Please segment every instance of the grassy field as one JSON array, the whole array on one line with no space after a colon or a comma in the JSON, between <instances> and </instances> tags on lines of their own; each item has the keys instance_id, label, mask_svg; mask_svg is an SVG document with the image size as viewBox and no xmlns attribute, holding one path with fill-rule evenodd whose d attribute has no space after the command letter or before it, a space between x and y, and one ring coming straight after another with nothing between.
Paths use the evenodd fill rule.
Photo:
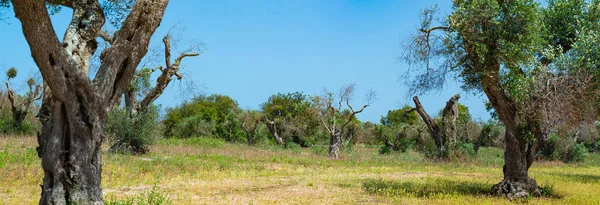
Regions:
<instances>
[{"instance_id":1,"label":"grassy field","mask_svg":"<svg viewBox=\"0 0 600 205\"><path fill-rule=\"evenodd\" d=\"M174 204L511 204L515 202L488 194L490 187L502 179L501 167L503 163L501 149L483 148L476 159L469 159L458 162L432 162L415 153L407 153L388 155L379 155L376 148L358 146L352 151L343 153L340 160L328 160L324 148L308 148L286 149L270 146L251 147L240 144L228 144L218 140L202 139L174 140L161 140L150 153L142 156L131 156L104 154L103 159L103 190L106 202L117 202L132 198L142 198L152 190L167 198ZM547 189L552 189L553 196L529 199L517 203L544 204L600 204L600 155L590 155L584 164L566 164L559 162L535 162L529 174ZM35 138L0 137L0 204L35 204L39 198L41 180L43 175L35 148Z\"/></svg>"}]
</instances>

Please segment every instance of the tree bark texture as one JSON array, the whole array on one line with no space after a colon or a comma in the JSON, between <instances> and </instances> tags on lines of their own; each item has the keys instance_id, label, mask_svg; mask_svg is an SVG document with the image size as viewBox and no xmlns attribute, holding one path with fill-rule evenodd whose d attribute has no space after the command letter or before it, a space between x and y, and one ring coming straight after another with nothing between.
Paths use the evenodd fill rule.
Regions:
<instances>
[{"instance_id":1,"label":"tree bark texture","mask_svg":"<svg viewBox=\"0 0 600 205\"><path fill-rule=\"evenodd\" d=\"M42 122L42 129L38 137L38 154L42 159L42 166L44 174L40 204L103 204L101 181L101 144L104 137L103 128L109 110L117 101L129 85L136 67L147 52L150 38L160 24L168 0L138 0L119 30L115 34L110 47L102 51L100 67L93 80L88 76L90 58L97 48L96 40L106 19L99 1L88 0L78 1L59 1L60 4L73 9L72 21L67 28L63 41L59 41L46 10L46 1L32 0L13 0L12 4L17 18L21 21L24 35L29 45L33 58L37 65L49 90L45 95L42 108L39 115Z\"/></svg>"},{"instance_id":2,"label":"tree bark texture","mask_svg":"<svg viewBox=\"0 0 600 205\"><path fill-rule=\"evenodd\" d=\"M481 76L482 87L486 95L506 128L505 137L505 150L504 152L505 164L503 168L504 180L492 187L492 191L500 195L504 195L510 198L516 198L525 197L531 194L538 196L542 194L539 189L535 180L528 176L528 170L534 160L538 147L538 143L532 142L528 142L525 138L524 134L533 135L539 140L543 139L542 132L531 133L529 128L521 125L528 124L533 127L537 123L529 122L524 122L517 113L518 108L514 102L507 96L502 88L499 77L500 64L494 57L488 56L483 66L487 74Z\"/></svg>"},{"instance_id":3,"label":"tree bark texture","mask_svg":"<svg viewBox=\"0 0 600 205\"><path fill-rule=\"evenodd\" d=\"M342 138L341 131L337 131L332 134L330 134L330 139L328 155L331 159L332 158L338 159L339 157L340 151L340 147L342 143Z\"/></svg>"},{"instance_id":4,"label":"tree bark texture","mask_svg":"<svg viewBox=\"0 0 600 205\"><path fill-rule=\"evenodd\" d=\"M442 113L442 126L445 138L450 144L452 144L456 143L457 139L456 121L458 116L458 103L459 95L456 95L452 97L446 103L446 105Z\"/></svg>"},{"instance_id":5,"label":"tree bark texture","mask_svg":"<svg viewBox=\"0 0 600 205\"><path fill-rule=\"evenodd\" d=\"M458 103L459 95L455 95L448 100L444 109L442 113L442 122L443 126L440 126L437 121L431 118L424 109L417 96L413 97L413 100L415 104L415 108L410 109L405 111L408 112L417 111L425 123L427 127L429 132L433 138L437 147L438 153L438 159L447 156L448 143L449 141L453 143L456 142L456 121L458 114Z\"/></svg>"}]
</instances>

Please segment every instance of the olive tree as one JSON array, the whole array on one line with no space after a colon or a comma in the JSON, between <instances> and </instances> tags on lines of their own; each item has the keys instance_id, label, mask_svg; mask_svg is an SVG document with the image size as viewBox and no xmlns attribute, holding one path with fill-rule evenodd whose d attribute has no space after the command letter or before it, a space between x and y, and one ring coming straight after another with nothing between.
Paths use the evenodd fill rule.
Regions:
<instances>
[{"instance_id":1,"label":"olive tree","mask_svg":"<svg viewBox=\"0 0 600 205\"><path fill-rule=\"evenodd\" d=\"M450 76L455 77L461 81L465 90L484 93L505 127L504 178L501 182L493 186L493 192L513 198L541 194L535 179L529 178L528 171L540 146L548 137L550 128L560 123L570 123L592 118L587 114L593 112L594 93L597 89L598 66L600 61L598 53L600 1L572 0L549 0L545 7L533 0L454 0L451 14L438 23L434 21L437 8L427 9L422 12L421 26L413 36L408 39L405 52L402 59L412 67L408 72L412 93L421 93L442 88L445 81Z\"/></svg>"},{"instance_id":2,"label":"olive tree","mask_svg":"<svg viewBox=\"0 0 600 205\"><path fill-rule=\"evenodd\" d=\"M448 100L442 112L441 124L436 120L430 117L425 110L417 96L413 97L413 100L415 104L415 108L406 109L405 112L410 113L416 111L421 117L425 123L428 129L427 130L434 140L437 147L438 154L438 158L448 157L449 145L447 144L452 144L456 143L457 137L456 122L458 115L458 100L460 97L459 95L455 95Z\"/></svg>"},{"instance_id":3,"label":"olive tree","mask_svg":"<svg viewBox=\"0 0 600 205\"><path fill-rule=\"evenodd\" d=\"M38 156L41 157L44 174L40 204L103 204L103 198L101 184L101 145L104 138L104 126L109 111L115 104L119 103L120 97L128 87L138 65L147 52L151 37L161 22L168 0L127 0L123 1L109 0L104 1L86 0L77 1L71 0L13 0L9 2L1 0L2 5L10 4L21 23L24 36L30 48L32 57L41 73L47 88L39 115L42 122L42 129L38 137ZM72 19L65 32L63 39L59 40L47 9L47 5L57 8L70 8L73 12ZM98 48L98 38L102 38L111 45L101 52L100 59L101 63L94 77L89 74L90 59ZM101 30L108 19L119 24L113 36L109 36Z\"/></svg>"},{"instance_id":4,"label":"olive tree","mask_svg":"<svg viewBox=\"0 0 600 205\"><path fill-rule=\"evenodd\" d=\"M329 136L329 149L328 156L337 159L339 158L340 148L344 141L342 134L342 131L352 122L356 115L364 111L375 97L375 91L369 91L366 97L367 103L357 110L356 111L350 102L355 91L355 84L350 84L350 85L342 87L337 95L332 92L326 91L324 95L314 99L316 106L319 111L317 112L322 125ZM349 110L349 115L343 115L344 108Z\"/></svg>"}]
</instances>

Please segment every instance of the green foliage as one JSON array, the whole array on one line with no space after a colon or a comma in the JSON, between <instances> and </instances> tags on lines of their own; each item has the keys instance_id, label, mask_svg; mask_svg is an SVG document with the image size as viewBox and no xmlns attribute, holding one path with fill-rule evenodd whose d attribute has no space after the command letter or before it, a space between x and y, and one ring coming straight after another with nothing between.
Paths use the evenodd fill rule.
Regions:
<instances>
[{"instance_id":1,"label":"green foliage","mask_svg":"<svg viewBox=\"0 0 600 205\"><path fill-rule=\"evenodd\" d=\"M0 115L0 132L2 133L18 135L24 135L31 136L36 134L39 128L40 127L33 123L32 124L31 120L26 119L17 127L16 128L14 120L11 116L5 117Z\"/></svg>"},{"instance_id":2,"label":"green foliage","mask_svg":"<svg viewBox=\"0 0 600 205\"><path fill-rule=\"evenodd\" d=\"M577 162L583 162L588 155L588 151L584 144L580 143L576 143L571 139L567 139L562 137L556 133L551 133L547 141L541 148L538 153L539 157L549 160L560 160L566 163Z\"/></svg>"},{"instance_id":3,"label":"green foliage","mask_svg":"<svg viewBox=\"0 0 600 205\"><path fill-rule=\"evenodd\" d=\"M562 155L561 160L568 163L573 162L583 162L588 155L588 151L584 144L579 143L575 144L574 144L568 148L568 150Z\"/></svg>"},{"instance_id":4,"label":"green foliage","mask_svg":"<svg viewBox=\"0 0 600 205\"><path fill-rule=\"evenodd\" d=\"M154 185L150 191L144 192L135 196L127 198L123 200L114 201L110 201L105 204L109 205L163 205L172 204L171 200L169 199L167 194L162 192L158 187L159 186Z\"/></svg>"},{"instance_id":5,"label":"green foliage","mask_svg":"<svg viewBox=\"0 0 600 205\"><path fill-rule=\"evenodd\" d=\"M141 98L148 93L152 85L151 84L151 79L152 69L148 68L142 68L136 72L135 76L131 82L128 88L130 90L137 94L139 98Z\"/></svg>"},{"instance_id":6,"label":"green foliage","mask_svg":"<svg viewBox=\"0 0 600 205\"><path fill-rule=\"evenodd\" d=\"M198 116L192 116L185 118L180 122L175 124L171 132L171 136L182 138L189 138L195 136L212 136L215 131L215 125L214 121L208 121L201 116L197 115Z\"/></svg>"},{"instance_id":7,"label":"green foliage","mask_svg":"<svg viewBox=\"0 0 600 205\"><path fill-rule=\"evenodd\" d=\"M386 116L381 118L381 124L388 126L398 126L407 124L409 125L413 125L417 123L420 119L417 113L418 112L408 112L407 114L406 110L410 110L412 107L408 105L406 105L400 109L392 110L388 111L387 115Z\"/></svg>"},{"instance_id":8,"label":"green foliage","mask_svg":"<svg viewBox=\"0 0 600 205\"><path fill-rule=\"evenodd\" d=\"M16 77L17 75L17 69L14 67L9 68L6 72L6 75L8 79L11 79Z\"/></svg>"},{"instance_id":9,"label":"green foliage","mask_svg":"<svg viewBox=\"0 0 600 205\"><path fill-rule=\"evenodd\" d=\"M160 129L160 123L158 119L158 107L154 106L145 111L141 111L137 113L132 113L126 108L115 108L109 113L106 125L105 127L107 134L111 134L114 138L114 142L110 149L110 152L139 154L143 154L149 151L149 147L147 146L154 144L159 137Z\"/></svg>"},{"instance_id":10,"label":"green foliage","mask_svg":"<svg viewBox=\"0 0 600 205\"><path fill-rule=\"evenodd\" d=\"M230 141L243 141L245 136L241 129L242 121L241 110L238 106L237 102L227 96L221 95L211 95L209 96L201 95L176 107L167 109L167 113L163 122L165 126L165 137L171 137L188 138L194 136L212 136Z\"/></svg>"},{"instance_id":11,"label":"green foliage","mask_svg":"<svg viewBox=\"0 0 600 205\"><path fill-rule=\"evenodd\" d=\"M462 142L457 142L454 144L450 144L449 147L449 158L450 160L461 161L465 161L465 160L473 158L476 154L474 150L474 144L470 143Z\"/></svg>"},{"instance_id":12,"label":"green foliage","mask_svg":"<svg viewBox=\"0 0 600 205\"><path fill-rule=\"evenodd\" d=\"M300 92L293 93L280 93L270 96L266 103L261 104L262 113L270 120L275 122L281 137L283 138L284 142L293 142L301 146L306 147L321 143L328 139L325 134L321 133L320 127L320 123L310 97Z\"/></svg>"},{"instance_id":13,"label":"green foliage","mask_svg":"<svg viewBox=\"0 0 600 205\"><path fill-rule=\"evenodd\" d=\"M418 132L417 127L408 125L402 126L392 126L378 125L375 130L376 136L384 143L380 149L380 154L386 154L392 152L405 152L413 148L416 142L418 136Z\"/></svg>"}]
</instances>

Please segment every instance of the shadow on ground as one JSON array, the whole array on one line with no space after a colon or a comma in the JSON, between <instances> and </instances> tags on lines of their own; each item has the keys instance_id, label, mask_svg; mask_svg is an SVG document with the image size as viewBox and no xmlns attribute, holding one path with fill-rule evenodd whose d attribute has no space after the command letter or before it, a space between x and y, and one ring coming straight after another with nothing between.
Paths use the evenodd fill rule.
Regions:
<instances>
[{"instance_id":1,"label":"shadow on ground","mask_svg":"<svg viewBox=\"0 0 600 205\"><path fill-rule=\"evenodd\" d=\"M370 179L363 181L362 188L368 193L389 196L404 196L427 197L437 195L472 195L476 196L487 195L491 195L490 191L493 184L461 181L455 181L447 179L433 178L435 179L424 179L418 182L412 181L398 181L390 180Z\"/></svg>"}]
</instances>

